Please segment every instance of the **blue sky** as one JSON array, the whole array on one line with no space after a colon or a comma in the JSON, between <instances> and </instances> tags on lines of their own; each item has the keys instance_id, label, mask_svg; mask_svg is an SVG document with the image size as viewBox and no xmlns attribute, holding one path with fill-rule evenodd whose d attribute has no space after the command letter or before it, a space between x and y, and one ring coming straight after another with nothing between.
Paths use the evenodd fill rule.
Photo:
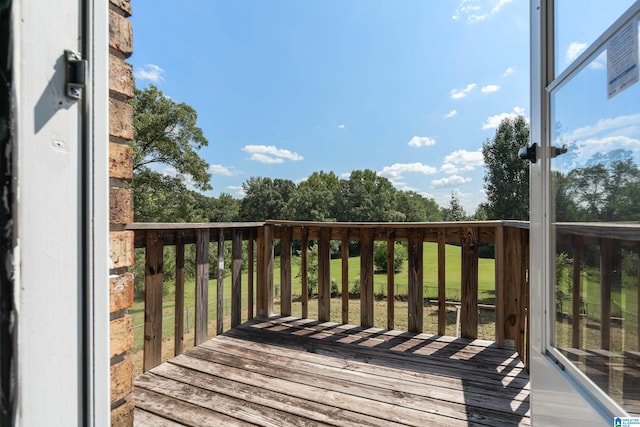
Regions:
<instances>
[{"instance_id":1,"label":"blue sky","mask_svg":"<svg viewBox=\"0 0 640 427\"><path fill-rule=\"evenodd\" d=\"M190 0L177 3L161 0L133 2L134 54L131 58L138 88L153 83L173 99L193 106L199 114L198 123L210 143L200 154L209 162L214 196L224 191L240 198L241 184L253 175L301 181L315 171L333 171L340 176L356 169L371 169L390 179L399 190L414 190L447 207L453 191L470 214L483 199L484 170L480 147L493 136L501 118L519 113L529 116L529 2L524 0L417 0Z\"/></svg>"}]
</instances>

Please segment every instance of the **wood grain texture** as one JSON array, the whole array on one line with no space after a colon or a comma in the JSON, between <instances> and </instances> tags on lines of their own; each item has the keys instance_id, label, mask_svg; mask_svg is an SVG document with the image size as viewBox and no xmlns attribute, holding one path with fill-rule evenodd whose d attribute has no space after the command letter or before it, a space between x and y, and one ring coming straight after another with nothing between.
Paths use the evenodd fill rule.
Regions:
<instances>
[{"instance_id":1,"label":"wood grain texture","mask_svg":"<svg viewBox=\"0 0 640 427\"><path fill-rule=\"evenodd\" d=\"M371 229L362 229L360 239L360 308L361 314L360 324L364 327L372 327L374 320L374 306L373 302L374 298L373 291L374 280L373 276L374 272L373 247L373 233Z\"/></svg>"},{"instance_id":2,"label":"wood grain texture","mask_svg":"<svg viewBox=\"0 0 640 427\"><path fill-rule=\"evenodd\" d=\"M437 262L438 274L438 335L445 335L446 321L446 229L440 229L438 232L438 258Z\"/></svg>"},{"instance_id":3,"label":"wood grain texture","mask_svg":"<svg viewBox=\"0 0 640 427\"><path fill-rule=\"evenodd\" d=\"M584 250L583 240L581 236L574 236L573 241L573 266L572 289L572 313L573 319L580 319L581 317L582 300L581 293L581 273ZM581 321L572 321L572 347L576 348L580 348L580 329Z\"/></svg>"},{"instance_id":4,"label":"wood grain texture","mask_svg":"<svg viewBox=\"0 0 640 427\"><path fill-rule=\"evenodd\" d=\"M487 342L405 333L285 317L247 322L192 349L136 379L134 395L137 411L143 411L170 422L191 425L235 425L242 422L260 425L421 426L530 425L529 396L529 377L514 351L500 349Z\"/></svg>"},{"instance_id":5,"label":"wood grain texture","mask_svg":"<svg viewBox=\"0 0 640 427\"><path fill-rule=\"evenodd\" d=\"M146 371L156 366L161 363L162 327L162 307L163 285L163 246L161 232L157 231L148 231L146 238L145 271L145 309L143 370Z\"/></svg>"},{"instance_id":6,"label":"wood grain texture","mask_svg":"<svg viewBox=\"0 0 640 427\"><path fill-rule=\"evenodd\" d=\"M255 237L252 232L252 234L248 241L248 261L247 270L248 280L247 287L248 309L247 315L249 320L254 319L254 265L255 261L254 252L254 242Z\"/></svg>"},{"instance_id":7,"label":"wood grain texture","mask_svg":"<svg viewBox=\"0 0 640 427\"><path fill-rule=\"evenodd\" d=\"M224 233L219 231L218 236L217 248L218 260L217 264L216 299L216 334L221 335L224 329L224 268L225 264L224 249Z\"/></svg>"},{"instance_id":8,"label":"wood grain texture","mask_svg":"<svg viewBox=\"0 0 640 427\"><path fill-rule=\"evenodd\" d=\"M301 231L301 273L300 271L301 277L302 309L302 317L307 319L308 315L308 248L308 231L305 227Z\"/></svg>"},{"instance_id":9,"label":"wood grain texture","mask_svg":"<svg viewBox=\"0 0 640 427\"><path fill-rule=\"evenodd\" d=\"M231 327L237 326L241 323L242 311L241 313L242 303L242 272L243 256L242 249L243 238L241 230L235 229L233 230L232 245L232 258L231 279L232 283L231 308ZM249 300L249 305L251 305L253 301ZM249 263L252 264L251 257Z\"/></svg>"},{"instance_id":10,"label":"wood grain texture","mask_svg":"<svg viewBox=\"0 0 640 427\"><path fill-rule=\"evenodd\" d=\"M209 242L210 236L208 228L201 230L196 230L196 270L195 293L195 332L194 337L195 345L202 343L208 339L208 289L209 267Z\"/></svg>"},{"instance_id":11,"label":"wood grain texture","mask_svg":"<svg viewBox=\"0 0 640 427\"><path fill-rule=\"evenodd\" d=\"M409 232L408 257L408 328L409 332L423 332L424 317L424 295L423 272L423 231L419 229L411 229Z\"/></svg>"},{"instance_id":12,"label":"wood grain texture","mask_svg":"<svg viewBox=\"0 0 640 427\"><path fill-rule=\"evenodd\" d=\"M281 313L283 316L287 316L291 315L292 297L292 246L292 229L289 227L284 227L280 233L280 289Z\"/></svg>"},{"instance_id":13,"label":"wood grain texture","mask_svg":"<svg viewBox=\"0 0 640 427\"><path fill-rule=\"evenodd\" d=\"M476 227L468 227L463 229L462 244L462 256L461 265L462 273L461 296L461 336L464 338L477 339L478 319L478 230Z\"/></svg>"},{"instance_id":14,"label":"wood grain texture","mask_svg":"<svg viewBox=\"0 0 640 427\"><path fill-rule=\"evenodd\" d=\"M392 230L388 230L387 239L387 329L394 329L395 325L395 315L394 311L395 305L395 269L394 265L395 255L395 232Z\"/></svg>"},{"instance_id":15,"label":"wood grain texture","mask_svg":"<svg viewBox=\"0 0 640 427\"><path fill-rule=\"evenodd\" d=\"M346 228L342 229L341 242L341 273L342 271L341 280L341 303L342 323L349 323L349 291L350 293L349 284L349 242L348 238L350 229Z\"/></svg>"},{"instance_id":16,"label":"wood grain texture","mask_svg":"<svg viewBox=\"0 0 640 427\"><path fill-rule=\"evenodd\" d=\"M184 256L184 245L182 241L182 233L179 233L176 243L176 257L175 300L174 341L174 356L183 353L184 339L184 283L185 279Z\"/></svg>"},{"instance_id":17,"label":"wood grain texture","mask_svg":"<svg viewBox=\"0 0 640 427\"><path fill-rule=\"evenodd\" d=\"M330 302L331 298L330 291L330 243L331 229L323 228L320 233L320 238L318 242L318 250L317 257L318 265L318 319L322 321L330 321Z\"/></svg>"}]
</instances>

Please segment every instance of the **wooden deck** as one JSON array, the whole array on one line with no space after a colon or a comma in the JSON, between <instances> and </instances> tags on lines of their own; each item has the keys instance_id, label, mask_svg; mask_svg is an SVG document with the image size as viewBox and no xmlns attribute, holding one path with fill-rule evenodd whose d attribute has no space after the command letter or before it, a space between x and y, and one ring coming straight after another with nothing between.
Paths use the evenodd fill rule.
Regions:
<instances>
[{"instance_id":1,"label":"wooden deck","mask_svg":"<svg viewBox=\"0 0 640 427\"><path fill-rule=\"evenodd\" d=\"M492 342L374 329L286 317L250 321L198 346L135 379L135 425L167 426L300 425L386 426L530 425L529 395L529 377L515 351L498 349Z\"/></svg>"}]
</instances>

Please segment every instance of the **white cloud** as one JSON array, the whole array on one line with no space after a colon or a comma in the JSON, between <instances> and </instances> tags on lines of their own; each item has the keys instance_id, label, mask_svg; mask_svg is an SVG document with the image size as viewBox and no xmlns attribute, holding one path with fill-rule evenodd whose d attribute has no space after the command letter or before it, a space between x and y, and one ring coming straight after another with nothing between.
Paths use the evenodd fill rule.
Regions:
<instances>
[{"instance_id":1,"label":"white cloud","mask_svg":"<svg viewBox=\"0 0 640 427\"><path fill-rule=\"evenodd\" d=\"M434 145L436 144L436 141L432 138L425 136L421 137L419 136L415 136L413 137L412 137L408 144L409 146L416 147L423 147Z\"/></svg>"},{"instance_id":2,"label":"white cloud","mask_svg":"<svg viewBox=\"0 0 640 427\"><path fill-rule=\"evenodd\" d=\"M457 150L446 156L440 170L448 174L457 173L463 171L470 171L476 168L484 165L484 159L481 150L473 151L469 151L463 149Z\"/></svg>"},{"instance_id":3,"label":"white cloud","mask_svg":"<svg viewBox=\"0 0 640 427\"><path fill-rule=\"evenodd\" d=\"M303 157L297 153L285 149L281 149L274 146L258 145L247 145L241 149L250 154L250 159L261 163L274 164L284 163L285 160L298 161L303 159Z\"/></svg>"},{"instance_id":4,"label":"white cloud","mask_svg":"<svg viewBox=\"0 0 640 427\"><path fill-rule=\"evenodd\" d=\"M473 23L480 22L495 14L499 13L503 7L513 0L461 0L452 17L455 20L467 18L466 19L468 23Z\"/></svg>"},{"instance_id":5,"label":"white cloud","mask_svg":"<svg viewBox=\"0 0 640 427\"><path fill-rule=\"evenodd\" d=\"M472 83L467 85L464 89L458 90L454 89L450 91L450 95L452 99L460 99L465 97L477 86L476 83Z\"/></svg>"},{"instance_id":6,"label":"white cloud","mask_svg":"<svg viewBox=\"0 0 640 427\"><path fill-rule=\"evenodd\" d=\"M146 80L155 83L159 82L164 80L163 73L164 75L164 70L157 65L153 64L146 64L146 65L135 70L134 75L136 79L142 81Z\"/></svg>"},{"instance_id":7,"label":"white cloud","mask_svg":"<svg viewBox=\"0 0 640 427\"><path fill-rule=\"evenodd\" d=\"M633 151L637 157L640 153L640 114L634 114L602 119L597 122L593 125L584 126L573 131L563 133L552 143L557 146L567 145L570 149L571 153L575 156L575 164L571 167L577 167L582 165L590 159L593 155L607 153L615 149L623 149Z\"/></svg>"},{"instance_id":8,"label":"white cloud","mask_svg":"<svg viewBox=\"0 0 640 427\"><path fill-rule=\"evenodd\" d=\"M488 117L486 121L481 128L484 130L497 128L502 121L507 118L511 119L524 115L525 110L521 107L514 107L513 112L511 113L503 113L496 115Z\"/></svg>"},{"instance_id":9,"label":"white cloud","mask_svg":"<svg viewBox=\"0 0 640 427\"><path fill-rule=\"evenodd\" d=\"M434 188L450 187L463 184L473 180L470 178L465 178L457 175L453 175L453 176L432 181L431 184Z\"/></svg>"},{"instance_id":10,"label":"white cloud","mask_svg":"<svg viewBox=\"0 0 640 427\"><path fill-rule=\"evenodd\" d=\"M344 129L346 126L343 124L339 124L337 127L340 129Z\"/></svg>"},{"instance_id":11,"label":"white cloud","mask_svg":"<svg viewBox=\"0 0 640 427\"><path fill-rule=\"evenodd\" d=\"M509 66L505 71L502 76L503 78L508 76L514 73L517 69L517 67L513 66Z\"/></svg>"},{"instance_id":12,"label":"white cloud","mask_svg":"<svg viewBox=\"0 0 640 427\"><path fill-rule=\"evenodd\" d=\"M453 109L444 116L445 120L446 118L450 118L456 116L458 114L457 110Z\"/></svg>"},{"instance_id":13,"label":"white cloud","mask_svg":"<svg viewBox=\"0 0 640 427\"><path fill-rule=\"evenodd\" d=\"M427 175L437 172L436 168L417 162L415 163L396 163L390 166L385 166L380 173L380 175L388 178L392 181L396 180L401 179L404 173L419 173Z\"/></svg>"},{"instance_id":14,"label":"white cloud","mask_svg":"<svg viewBox=\"0 0 640 427\"><path fill-rule=\"evenodd\" d=\"M486 94L489 93L495 92L501 89L499 85L487 85L483 87L482 86L481 92Z\"/></svg>"},{"instance_id":15,"label":"white cloud","mask_svg":"<svg viewBox=\"0 0 640 427\"><path fill-rule=\"evenodd\" d=\"M567 63L571 63L572 62L586 49L587 45L586 43L576 42L572 42L567 49L566 54L566 59Z\"/></svg>"},{"instance_id":16,"label":"white cloud","mask_svg":"<svg viewBox=\"0 0 640 427\"><path fill-rule=\"evenodd\" d=\"M234 168L232 167L228 167L221 165L217 164L213 164L209 166L208 170L212 175L233 176L240 174L241 173Z\"/></svg>"},{"instance_id":17,"label":"white cloud","mask_svg":"<svg viewBox=\"0 0 640 427\"><path fill-rule=\"evenodd\" d=\"M233 193L234 193L238 196L242 197L246 195L242 186L236 186L230 185L232 186L227 186L226 189Z\"/></svg>"}]
</instances>

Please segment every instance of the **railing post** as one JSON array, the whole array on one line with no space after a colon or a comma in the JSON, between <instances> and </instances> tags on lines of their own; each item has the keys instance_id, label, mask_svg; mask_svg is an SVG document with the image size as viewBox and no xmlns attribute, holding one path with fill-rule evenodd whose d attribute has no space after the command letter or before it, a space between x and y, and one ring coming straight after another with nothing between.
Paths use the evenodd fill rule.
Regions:
<instances>
[{"instance_id":1,"label":"railing post","mask_svg":"<svg viewBox=\"0 0 640 427\"><path fill-rule=\"evenodd\" d=\"M462 230L462 259L461 263L462 273L461 300L461 336L464 338L476 339L478 327L478 229L475 227L467 227Z\"/></svg>"},{"instance_id":2,"label":"railing post","mask_svg":"<svg viewBox=\"0 0 640 427\"><path fill-rule=\"evenodd\" d=\"M290 316L292 311L292 276L291 255L292 227L287 226L280 229L280 277L281 291L280 295L281 307L281 316Z\"/></svg>"},{"instance_id":3,"label":"railing post","mask_svg":"<svg viewBox=\"0 0 640 427\"><path fill-rule=\"evenodd\" d=\"M581 311L581 271L584 248L582 235L573 236L573 266L572 289L572 348L580 348Z\"/></svg>"},{"instance_id":4,"label":"railing post","mask_svg":"<svg viewBox=\"0 0 640 427\"><path fill-rule=\"evenodd\" d=\"M331 232L330 228L323 227L319 230L318 253L318 320L323 321L330 321L330 242Z\"/></svg>"},{"instance_id":5,"label":"railing post","mask_svg":"<svg viewBox=\"0 0 640 427\"><path fill-rule=\"evenodd\" d=\"M241 274L242 276L242 230L234 228L232 238L232 270L231 275L232 285L231 326L232 328L237 326L241 323L242 287ZM251 257L249 257L249 263L253 263Z\"/></svg>"},{"instance_id":6,"label":"railing post","mask_svg":"<svg viewBox=\"0 0 640 427\"><path fill-rule=\"evenodd\" d=\"M183 233L178 231L176 239L176 269L175 308L174 339L174 355L178 355L183 352L184 336L184 281L185 277L184 260L184 252Z\"/></svg>"},{"instance_id":7,"label":"railing post","mask_svg":"<svg viewBox=\"0 0 640 427\"><path fill-rule=\"evenodd\" d=\"M301 234L301 282L302 304L302 318L308 318L308 266L307 262L308 248L308 230L306 227L302 227Z\"/></svg>"},{"instance_id":8,"label":"railing post","mask_svg":"<svg viewBox=\"0 0 640 427\"><path fill-rule=\"evenodd\" d=\"M248 289L247 296L248 303L247 310L248 310L247 315L249 320L254 318L254 252L254 229L249 232L247 249L248 253L247 260L248 258L247 272L248 276L247 291Z\"/></svg>"},{"instance_id":9,"label":"railing post","mask_svg":"<svg viewBox=\"0 0 640 427\"><path fill-rule=\"evenodd\" d=\"M408 330L411 332L423 333L424 317L423 311L424 301L423 268L423 257L424 235L422 229L410 229L408 235Z\"/></svg>"},{"instance_id":10,"label":"railing post","mask_svg":"<svg viewBox=\"0 0 640 427\"><path fill-rule=\"evenodd\" d=\"M162 325L163 270L163 243L161 231L146 231L145 279L145 308L143 369L145 372L161 363Z\"/></svg>"},{"instance_id":11,"label":"railing post","mask_svg":"<svg viewBox=\"0 0 640 427\"><path fill-rule=\"evenodd\" d=\"M438 335L445 335L446 321L446 228L440 228L438 231Z\"/></svg>"},{"instance_id":12,"label":"railing post","mask_svg":"<svg viewBox=\"0 0 640 427\"><path fill-rule=\"evenodd\" d=\"M361 228L360 233L360 246L361 254L360 277L361 281L360 292L361 326L368 328L373 326L374 315L373 311L373 269L374 265L373 258L373 230L368 228Z\"/></svg>"},{"instance_id":13,"label":"railing post","mask_svg":"<svg viewBox=\"0 0 640 427\"><path fill-rule=\"evenodd\" d=\"M224 230L220 229L218 232L218 256L217 277L216 300L216 335L222 335L224 328Z\"/></svg>"},{"instance_id":14,"label":"railing post","mask_svg":"<svg viewBox=\"0 0 640 427\"><path fill-rule=\"evenodd\" d=\"M508 232L502 224L496 226L495 230L494 243L495 273L495 286L496 298L495 303L496 307L495 316L495 326L496 342L499 348L504 348L505 334L508 334L509 326L505 323L506 313L506 305L507 293L506 286L514 286L516 283L510 282L508 277L515 278L507 273L507 269L513 268L517 260L509 258L512 263L508 263L505 253L506 253L505 245L507 241L505 235Z\"/></svg>"},{"instance_id":15,"label":"railing post","mask_svg":"<svg viewBox=\"0 0 640 427\"><path fill-rule=\"evenodd\" d=\"M208 339L208 289L209 267L209 251L208 253L210 233L208 229L198 229L196 232L196 270L195 293L195 335L194 340L196 346Z\"/></svg>"},{"instance_id":16,"label":"railing post","mask_svg":"<svg viewBox=\"0 0 640 427\"><path fill-rule=\"evenodd\" d=\"M394 294L395 280L395 232L392 228L387 231L387 329L392 330L395 326L395 298Z\"/></svg>"},{"instance_id":17,"label":"railing post","mask_svg":"<svg viewBox=\"0 0 640 427\"><path fill-rule=\"evenodd\" d=\"M349 270L348 266L349 256L349 228L342 228L342 235L341 245L342 279L342 323L347 324L349 321L349 282L348 284L349 276Z\"/></svg>"},{"instance_id":18,"label":"railing post","mask_svg":"<svg viewBox=\"0 0 640 427\"><path fill-rule=\"evenodd\" d=\"M273 225L264 225L258 235L258 274L257 293L258 315L269 317L273 315L273 258L274 254L273 243Z\"/></svg>"}]
</instances>

